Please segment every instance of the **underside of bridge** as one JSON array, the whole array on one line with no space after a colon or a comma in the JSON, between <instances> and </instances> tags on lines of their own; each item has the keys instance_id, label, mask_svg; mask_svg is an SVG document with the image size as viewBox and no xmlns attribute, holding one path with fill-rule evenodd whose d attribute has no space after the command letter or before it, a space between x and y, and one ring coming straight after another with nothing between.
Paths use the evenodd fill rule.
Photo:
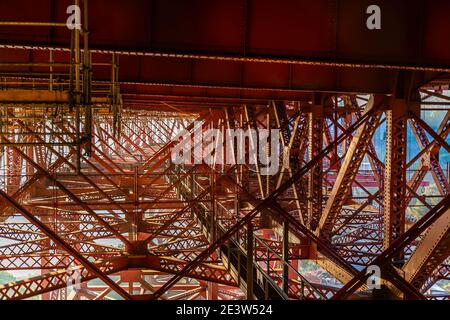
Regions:
<instances>
[{"instance_id":1,"label":"underside of bridge","mask_svg":"<svg viewBox=\"0 0 450 320\"><path fill-rule=\"evenodd\" d=\"M242 300L292 299L296 300L361 299L450 299L450 41L450 2L446 0L425 1L307 0L17 0L0 2L0 300L42 299L47 300L89 299ZM367 27L368 7L374 2L381 8L381 30ZM226 139L231 147L219 148Z\"/></svg>"}]
</instances>

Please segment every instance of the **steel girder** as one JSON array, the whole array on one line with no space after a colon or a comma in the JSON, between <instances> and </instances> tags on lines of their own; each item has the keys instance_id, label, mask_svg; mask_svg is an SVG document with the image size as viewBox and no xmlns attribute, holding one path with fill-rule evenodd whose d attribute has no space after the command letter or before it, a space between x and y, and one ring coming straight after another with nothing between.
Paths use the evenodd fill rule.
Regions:
<instances>
[{"instance_id":1,"label":"steel girder","mask_svg":"<svg viewBox=\"0 0 450 320\"><path fill-rule=\"evenodd\" d=\"M379 124L381 116L381 112L376 109L380 108L380 101L376 101L376 98L372 98L367 105L365 112L375 110L375 115L367 119L365 123L360 127L354 135L351 143L347 151L334 185L321 218L319 232L322 237L331 238L332 233L335 221L340 212L347 201L348 195L352 193L352 186L357 173L368 148L370 142Z\"/></svg>"},{"instance_id":2,"label":"steel girder","mask_svg":"<svg viewBox=\"0 0 450 320\"><path fill-rule=\"evenodd\" d=\"M386 143L386 165L384 195L384 248L388 248L392 242L404 232L405 227L406 193L406 172L402 169L406 167L407 129L407 118L408 114L406 101L402 100L394 102L391 110L386 111L386 124L387 128ZM401 254L398 259L403 259Z\"/></svg>"},{"instance_id":3,"label":"steel girder","mask_svg":"<svg viewBox=\"0 0 450 320\"><path fill-rule=\"evenodd\" d=\"M115 52L120 58L124 81L130 83L121 91L135 94L168 95L167 88L171 88L171 96L235 97L289 99L302 94L302 90L319 90L337 92L360 92L389 93L398 69L425 70L431 73L422 75L429 80L439 72L449 69L448 46L440 41L448 24L445 13L449 10L446 1L431 4L425 1L382 1L378 3L383 9L383 28L375 33L366 28L367 4L350 1L319 1L314 4L306 1L284 1L275 4L268 1L257 2L245 0L217 1L213 4L196 1L188 6L182 0L168 3L158 0L149 1L134 0L126 3L103 1L89 2L89 13L105 12L89 24L89 43L100 55ZM22 27L4 26L1 35L5 42L14 45L49 46L61 47L69 43L68 33L54 32L49 28L37 28L33 34L24 33ZM25 17L40 22L40 17L49 17L60 22L66 22L65 9L71 1L63 0L56 5L45 0ZM25 18L17 14L29 3L25 0L0 8L10 21L18 21ZM111 25L106 17L126 22L127 27L119 26L112 32L104 25ZM109 74L102 70L94 76L101 80L109 79ZM424 38L416 42L417 34Z\"/></svg>"}]
</instances>

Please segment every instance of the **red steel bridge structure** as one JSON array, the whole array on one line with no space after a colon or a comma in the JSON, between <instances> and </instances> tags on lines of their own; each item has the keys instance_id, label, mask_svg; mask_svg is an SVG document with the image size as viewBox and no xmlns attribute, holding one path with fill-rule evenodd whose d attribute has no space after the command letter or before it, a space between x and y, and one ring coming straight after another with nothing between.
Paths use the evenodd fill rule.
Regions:
<instances>
[{"instance_id":1,"label":"red steel bridge structure","mask_svg":"<svg viewBox=\"0 0 450 320\"><path fill-rule=\"evenodd\" d=\"M0 2L0 275L10 275L14 279L0 282L0 300L41 299L213 300L270 299L328 300L385 298L413 300L450 299L450 200L449 196L450 70L450 2L445 0L375 1L381 9L382 29L370 30L366 27L368 0L188 0L17 0ZM188 137L206 129L280 129L279 172L272 176L262 175L260 164L175 164L171 156L180 133ZM68 29L66 24L70 4L81 8L81 28ZM371 266L380 267L381 289L373 291L367 270ZM192 150L204 147L204 142L193 139ZM259 143L249 138L247 145Z\"/></svg>"}]
</instances>

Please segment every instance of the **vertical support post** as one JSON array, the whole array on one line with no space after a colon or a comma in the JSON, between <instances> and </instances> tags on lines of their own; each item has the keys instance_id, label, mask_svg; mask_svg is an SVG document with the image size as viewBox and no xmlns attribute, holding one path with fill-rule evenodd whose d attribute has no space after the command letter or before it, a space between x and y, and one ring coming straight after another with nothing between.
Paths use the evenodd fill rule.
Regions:
<instances>
[{"instance_id":1,"label":"vertical support post","mask_svg":"<svg viewBox=\"0 0 450 320\"><path fill-rule=\"evenodd\" d=\"M244 111L246 118L247 124L247 128L249 131L253 129L258 133L257 119L255 117L255 106L250 106L244 105ZM256 152L254 152L253 159L255 165L256 173L258 181L259 189L262 198L265 198L265 191L263 186L263 182L261 177L261 173L259 160ZM258 150L258 141L254 139L253 135L249 132L249 147L246 146L246 150L254 149L252 150ZM251 154L249 154L248 158L251 162Z\"/></svg>"},{"instance_id":2,"label":"vertical support post","mask_svg":"<svg viewBox=\"0 0 450 320\"><path fill-rule=\"evenodd\" d=\"M138 241L138 225L140 221L139 216L139 185L138 181L139 177L138 167L136 165L134 172L134 198L135 210L131 223L130 241Z\"/></svg>"},{"instance_id":3,"label":"vertical support post","mask_svg":"<svg viewBox=\"0 0 450 320\"><path fill-rule=\"evenodd\" d=\"M216 232L216 200L215 196L216 192L216 175L213 171L210 181L211 193L210 195L211 199L210 226L210 239L211 243L215 242L217 237ZM218 284L214 282L207 282L207 296L208 300L218 300ZM191 194L191 199L195 198L195 194ZM228 262L230 266L230 257L228 257Z\"/></svg>"},{"instance_id":4,"label":"vertical support post","mask_svg":"<svg viewBox=\"0 0 450 320\"><path fill-rule=\"evenodd\" d=\"M395 91L388 110L386 112L386 149L385 172L384 205L384 236L383 245L385 249L389 247L391 243L405 232L406 191L407 189L406 164L407 156L407 133L408 113L413 105L415 110L410 110L417 113L420 109L420 105L417 102L410 105L412 75L401 72L397 80ZM394 263L401 267L403 264L404 254L399 254L395 259Z\"/></svg>"},{"instance_id":5,"label":"vertical support post","mask_svg":"<svg viewBox=\"0 0 450 320\"><path fill-rule=\"evenodd\" d=\"M276 184L275 186L275 181L272 176L268 175L267 174L265 184L266 182L266 193L264 197L266 197L271 194L271 192L275 190ZM276 125L275 117L271 117L271 111L270 113L271 108L267 108L267 118L266 125L268 130L278 127ZM270 130L269 134L268 143L266 147L267 163L269 163L270 155L270 153L273 147L271 144L271 136L272 134ZM289 128L286 130L290 130Z\"/></svg>"},{"instance_id":6,"label":"vertical support post","mask_svg":"<svg viewBox=\"0 0 450 320\"><path fill-rule=\"evenodd\" d=\"M92 151L92 110L91 91L92 61L91 54L89 48L89 37L88 0L83 0L84 7L83 14L84 21L83 22L83 43L84 47L83 56L83 100L85 115L85 134L86 140L85 151L88 157L89 157Z\"/></svg>"},{"instance_id":7,"label":"vertical support post","mask_svg":"<svg viewBox=\"0 0 450 320\"><path fill-rule=\"evenodd\" d=\"M27 163L25 164L26 168L26 173L27 177L26 178L28 179L33 176L34 172L34 169L31 164ZM34 155L33 154L34 149L33 146L28 146L26 149L27 154L31 159Z\"/></svg>"},{"instance_id":8,"label":"vertical support post","mask_svg":"<svg viewBox=\"0 0 450 320\"><path fill-rule=\"evenodd\" d=\"M121 133L120 132L121 127L120 123L121 117L121 102L118 78L119 68L119 60L118 56L114 53L112 55L112 64L111 77L112 81L111 86L111 106L113 117L113 125L114 137Z\"/></svg>"},{"instance_id":9,"label":"vertical support post","mask_svg":"<svg viewBox=\"0 0 450 320\"><path fill-rule=\"evenodd\" d=\"M240 196L239 194L240 190L237 184L235 187L234 204L234 208L235 218L237 222L239 220L240 208Z\"/></svg>"},{"instance_id":10,"label":"vertical support post","mask_svg":"<svg viewBox=\"0 0 450 320\"><path fill-rule=\"evenodd\" d=\"M52 65L54 61L53 60L53 49L50 49L49 52L49 58L50 66L49 70L50 71L49 82L49 90L52 91L53 91L53 65Z\"/></svg>"},{"instance_id":11,"label":"vertical support post","mask_svg":"<svg viewBox=\"0 0 450 320\"><path fill-rule=\"evenodd\" d=\"M309 200L308 211L308 227L312 230L316 229L322 213L322 199L323 195L322 188L322 180L323 162L321 161L311 169L308 184L308 196ZM308 157L310 161L320 153L323 147L323 126L324 124L322 100L320 95L314 95L310 113L308 118L309 122L309 133L308 137L309 141Z\"/></svg>"},{"instance_id":12,"label":"vertical support post","mask_svg":"<svg viewBox=\"0 0 450 320\"><path fill-rule=\"evenodd\" d=\"M395 100L390 109L386 113L386 157L385 164L386 168L385 177L384 204L384 222L385 226L384 233L384 248L388 248L394 240L404 233L405 222L406 198L406 157L407 115L407 106L405 100Z\"/></svg>"},{"instance_id":13,"label":"vertical support post","mask_svg":"<svg viewBox=\"0 0 450 320\"><path fill-rule=\"evenodd\" d=\"M212 282L208 282L207 285L207 300L218 300L218 283Z\"/></svg>"},{"instance_id":14,"label":"vertical support post","mask_svg":"<svg viewBox=\"0 0 450 320\"><path fill-rule=\"evenodd\" d=\"M282 247L283 269L283 291L287 294L288 294L289 286L289 270L288 266L289 262L289 225L287 221L283 221L283 236L282 243L283 247Z\"/></svg>"},{"instance_id":15,"label":"vertical support post","mask_svg":"<svg viewBox=\"0 0 450 320\"><path fill-rule=\"evenodd\" d=\"M237 256L238 274L238 281L237 285L240 286L241 284L241 254L239 250L237 252ZM230 271L230 267L231 263L228 263L228 271ZM228 249L229 252L231 250L229 246ZM229 259L228 260L229 262Z\"/></svg>"},{"instance_id":16,"label":"vertical support post","mask_svg":"<svg viewBox=\"0 0 450 320\"><path fill-rule=\"evenodd\" d=\"M450 185L450 162L448 162L447 165L447 177L449 185Z\"/></svg>"},{"instance_id":17,"label":"vertical support post","mask_svg":"<svg viewBox=\"0 0 450 320\"><path fill-rule=\"evenodd\" d=\"M45 239L47 240L43 241L43 247L44 245L47 249L44 250L45 253L50 254L53 250L49 247L51 247L51 240L49 239ZM51 292L47 292L42 294L42 300L47 301L48 301L52 300L52 296ZM51 216L49 215L45 215L47 216L42 216L41 219L42 223L48 225L51 221ZM41 275L43 276L51 272L48 270L42 269L41 271ZM46 262L44 257L42 257L41 260L44 266ZM52 199L55 201L56 198Z\"/></svg>"},{"instance_id":18,"label":"vertical support post","mask_svg":"<svg viewBox=\"0 0 450 320\"><path fill-rule=\"evenodd\" d=\"M211 196L210 194L211 199L211 203L210 222L210 235L211 243L215 242L216 240L216 203L215 199L216 187L216 179L215 174L213 171L210 182L211 186Z\"/></svg>"},{"instance_id":19,"label":"vertical support post","mask_svg":"<svg viewBox=\"0 0 450 320\"><path fill-rule=\"evenodd\" d=\"M337 111L339 106L338 99L337 95L334 99L333 121L333 141L336 141L338 137L338 127L337 125L339 121L339 115ZM335 145L333 152L332 159L333 159L332 163L336 163L338 160L338 145Z\"/></svg>"},{"instance_id":20,"label":"vertical support post","mask_svg":"<svg viewBox=\"0 0 450 320\"><path fill-rule=\"evenodd\" d=\"M75 96L74 98L76 118L76 145L77 149L76 162L76 166L77 174L79 174L81 169L81 136L80 129L81 131L80 99L81 88L80 81L80 34L79 30L75 28L73 32L74 32L74 64L75 72L74 70L75 80ZM75 5L79 6L79 0L75 0Z\"/></svg>"},{"instance_id":21,"label":"vertical support post","mask_svg":"<svg viewBox=\"0 0 450 320\"><path fill-rule=\"evenodd\" d=\"M247 226L247 277L246 281L247 285L247 300L253 300L253 280L254 278L253 269L253 226L250 222Z\"/></svg>"}]
</instances>

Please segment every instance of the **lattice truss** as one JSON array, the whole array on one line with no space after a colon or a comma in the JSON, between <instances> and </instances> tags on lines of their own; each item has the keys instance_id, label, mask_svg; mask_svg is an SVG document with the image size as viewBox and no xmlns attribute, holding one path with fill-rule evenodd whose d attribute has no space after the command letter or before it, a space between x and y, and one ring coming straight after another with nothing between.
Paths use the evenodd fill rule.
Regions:
<instances>
[{"instance_id":1,"label":"lattice truss","mask_svg":"<svg viewBox=\"0 0 450 320\"><path fill-rule=\"evenodd\" d=\"M381 267L383 282L394 296L408 298L449 299L449 243L450 209L448 165L449 103L449 92L431 87L423 89L414 103L383 96L312 96L311 101L287 102L208 109L198 114L163 113L122 110L119 131L116 116L108 111L93 112L91 140L77 139L76 111L62 106L58 111L40 106L28 107L1 105L0 194L0 273L14 278L0 284L0 299L242 299L246 297L262 299L324 299L362 297L368 292L364 268L373 264ZM272 176L262 175L262 163L250 164L248 153L246 164L221 164L215 152L213 163L174 165L172 153L180 137L192 137L193 159L198 159L209 142L197 139L195 133L209 128L224 129L280 129L279 172ZM246 140L246 152L262 143L250 135ZM87 126L85 117L80 117L80 127ZM202 127L194 126L194 120L202 123Z\"/></svg>"}]
</instances>

